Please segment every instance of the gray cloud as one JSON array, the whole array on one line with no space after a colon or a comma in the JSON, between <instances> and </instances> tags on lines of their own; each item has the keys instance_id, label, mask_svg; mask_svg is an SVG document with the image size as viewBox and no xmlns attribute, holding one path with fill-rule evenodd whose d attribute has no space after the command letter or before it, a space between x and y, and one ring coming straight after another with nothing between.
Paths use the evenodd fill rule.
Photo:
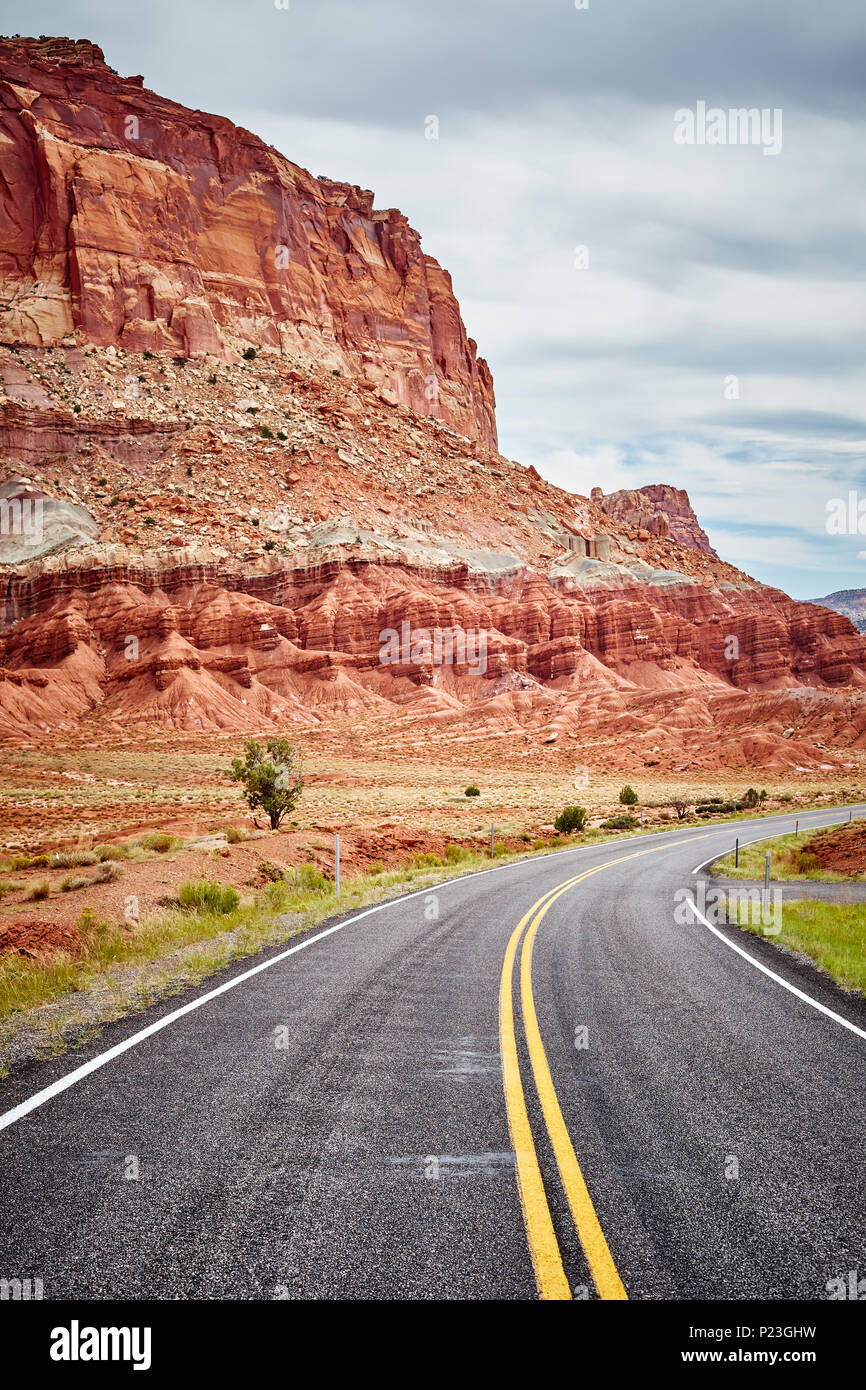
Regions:
<instances>
[{"instance_id":1,"label":"gray cloud","mask_svg":"<svg viewBox=\"0 0 866 1390\"><path fill-rule=\"evenodd\" d=\"M5 21L61 33L73 27L99 41L99 34L130 72L149 66L213 92L217 108L229 85L234 101L265 104L283 112L392 122L430 101L447 110L517 111L543 97L562 95L585 107L598 92L681 106L702 95L721 105L798 103L832 111L862 107L866 43L859 0L835 0L818 6L786 0L731 0L688 4L673 0L591 0L587 12L564 0L367 0L291 0L289 10L237 0L154 0L143 6L118 6L111 0L4 3Z\"/></svg>"},{"instance_id":2,"label":"gray cloud","mask_svg":"<svg viewBox=\"0 0 866 1390\"><path fill-rule=\"evenodd\" d=\"M866 421L859 418L819 411L789 409L784 411L770 412L752 411L738 414L735 426L739 429L763 431L791 437L799 435L803 438L839 437L866 444ZM730 426L730 418L718 415L703 417L703 423Z\"/></svg>"}]
</instances>

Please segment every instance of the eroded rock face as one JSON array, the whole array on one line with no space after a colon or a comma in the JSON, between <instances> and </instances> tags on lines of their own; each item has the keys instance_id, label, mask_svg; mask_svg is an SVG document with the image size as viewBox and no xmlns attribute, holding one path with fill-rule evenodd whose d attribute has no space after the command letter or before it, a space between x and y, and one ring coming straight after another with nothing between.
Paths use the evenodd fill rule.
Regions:
<instances>
[{"instance_id":1,"label":"eroded rock face","mask_svg":"<svg viewBox=\"0 0 866 1390\"><path fill-rule=\"evenodd\" d=\"M56 456L73 456L84 450L96 447L118 459L134 463L158 460L183 430L183 426L175 422L160 424L134 418L120 417L115 420L78 420L72 413L55 409L43 409L11 401L0 400L0 453L25 464L35 464Z\"/></svg>"},{"instance_id":2,"label":"eroded rock face","mask_svg":"<svg viewBox=\"0 0 866 1390\"><path fill-rule=\"evenodd\" d=\"M0 41L0 336L7 342L44 346L61 342L77 331L93 343L195 356L207 353L227 359L247 345L305 352L360 374L419 414L435 414L468 436L496 446L493 384L489 369L466 334L448 274L421 250L419 236L397 210L374 210L372 193L347 184L314 178L252 135L222 118L188 110L144 89L139 78L120 79L105 63L100 49L86 41L52 39Z\"/></svg>"},{"instance_id":3,"label":"eroded rock face","mask_svg":"<svg viewBox=\"0 0 866 1390\"><path fill-rule=\"evenodd\" d=\"M692 508L688 495L685 491L666 484L647 485L639 490L621 490L605 495L598 489L593 490L594 498L606 513L631 526L646 531L652 536L669 537L680 544L716 558L716 553Z\"/></svg>"},{"instance_id":4,"label":"eroded rock face","mask_svg":"<svg viewBox=\"0 0 866 1390\"><path fill-rule=\"evenodd\" d=\"M4 637L0 638L0 735L35 738L54 728L71 728L94 712L121 725L156 724L190 730L266 728L313 722L347 712L407 715L414 703L425 720L490 724L502 731L549 720L552 703L564 734L593 732L657 752L655 762L673 766L688 748L722 738L737 724L761 739L761 764L820 766L825 756L782 736L789 712L774 724L766 714L795 690L825 703L847 685L826 721L842 744L862 746L866 737L866 643L844 618L766 589L730 586L724 593L686 580L652 587L624 579L580 584L523 571L496 582L465 567L436 572L402 564L325 561L252 574L214 562L147 565L118 551L97 569L80 570L80 557L32 566L7 581ZM457 630L484 634L484 668L471 657L446 662L383 659L382 632L405 624L413 631ZM844 705L848 722L840 741L838 717Z\"/></svg>"}]
</instances>

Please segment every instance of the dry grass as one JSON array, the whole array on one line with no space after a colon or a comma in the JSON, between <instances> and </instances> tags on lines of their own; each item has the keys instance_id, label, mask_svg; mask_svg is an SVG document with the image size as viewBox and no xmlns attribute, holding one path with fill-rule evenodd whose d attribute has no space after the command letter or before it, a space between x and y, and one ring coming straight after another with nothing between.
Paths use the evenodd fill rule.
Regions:
<instances>
[{"instance_id":1,"label":"dry grass","mask_svg":"<svg viewBox=\"0 0 866 1390\"><path fill-rule=\"evenodd\" d=\"M620 811L619 790L628 779L651 820L659 824L664 815L677 824L670 802L676 795L685 797L691 807L711 796L740 797L755 780L768 787L767 811L833 803L860 796L856 769L844 780L821 784L802 776L772 777L756 773L663 773L590 769L587 783L579 776L584 756L580 746L528 750L522 732L492 741L488 732L443 734L435 748L392 727L340 725L324 730L302 730L296 736L305 750L309 780L291 821L310 833L343 826L363 830L387 820L454 838L488 833L492 822L502 834L549 825L566 804L585 805L592 824ZM10 855L60 845L62 853L100 853L99 840L164 833L189 838L232 826L231 841L252 829L239 789L228 782L223 772L242 742L240 735L191 735L159 731L119 740L117 733L105 736L105 745L83 753L78 747L14 748L0 761L0 841ZM470 781L480 786L480 797L467 799L463 791Z\"/></svg>"}]
</instances>

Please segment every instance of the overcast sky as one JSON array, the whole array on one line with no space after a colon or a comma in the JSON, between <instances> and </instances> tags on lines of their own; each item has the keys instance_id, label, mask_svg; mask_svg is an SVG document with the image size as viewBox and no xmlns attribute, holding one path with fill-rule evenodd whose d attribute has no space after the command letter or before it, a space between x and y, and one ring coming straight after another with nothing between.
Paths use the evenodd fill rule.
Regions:
<instances>
[{"instance_id":1,"label":"overcast sky","mask_svg":"<svg viewBox=\"0 0 866 1390\"><path fill-rule=\"evenodd\" d=\"M424 247L450 270L468 329L494 371L500 449L578 493L665 481L685 488L721 556L800 598L866 585L866 535L827 535L827 503L857 489L866 500L866 276L866 4L861 0L593 0L579 10L573 0L297 0L153 0L135 5L106 0L0 0L3 31L92 38L122 74L143 73L146 86L185 104L231 117L310 170L374 189L378 207L398 206L423 236ZM765 144L677 144L675 113L702 103L712 108L750 107L769 113Z\"/></svg>"}]
</instances>

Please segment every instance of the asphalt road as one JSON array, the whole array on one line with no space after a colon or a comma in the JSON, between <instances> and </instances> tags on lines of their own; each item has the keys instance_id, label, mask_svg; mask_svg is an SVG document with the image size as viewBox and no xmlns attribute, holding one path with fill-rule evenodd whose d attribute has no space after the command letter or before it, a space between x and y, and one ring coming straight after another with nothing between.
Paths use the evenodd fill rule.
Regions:
<instances>
[{"instance_id":1,"label":"asphalt road","mask_svg":"<svg viewBox=\"0 0 866 1390\"><path fill-rule=\"evenodd\" d=\"M291 951L238 963L189 994L112 1026L80 1052L33 1066L0 1087L0 1230L0 1278L42 1278L45 1298L314 1298L533 1299L537 1297L825 1299L828 1281L866 1267L866 1103L863 1092L866 1010L770 941L725 926L715 932L680 906L698 863L723 852L735 831L701 826L507 865L387 905ZM13 1109L192 1001L206 1001L17 1116ZM741 842L790 828L791 816L738 825ZM837 811L799 818L816 826L843 818ZM829 1011L829 1015L784 986L783 979Z\"/></svg>"}]
</instances>

